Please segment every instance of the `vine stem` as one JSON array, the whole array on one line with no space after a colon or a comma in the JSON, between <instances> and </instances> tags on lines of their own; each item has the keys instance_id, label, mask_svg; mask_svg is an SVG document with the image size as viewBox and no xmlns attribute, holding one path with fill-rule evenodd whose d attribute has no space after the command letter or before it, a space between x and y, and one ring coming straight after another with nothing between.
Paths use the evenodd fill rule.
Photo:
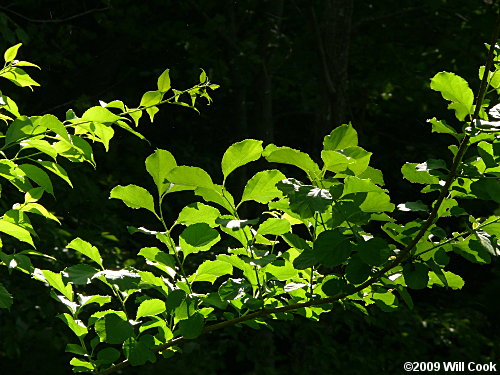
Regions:
<instances>
[{"instance_id":1,"label":"vine stem","mask_svg":"<svg viewBox=\"0 0 500 375\"><path fill-rule=\"evenodd\" d=\"M373 284L389 271L403 262L407 256L416 246L436 219L438 211L443 201L448 194L452 183L455 180L458 168L468 147L470 138L470 134L466 134L461 142L458 150L454 158L450 172L434 204L431 212L412 241L396 256L394 260L374 274L371 278L353 289L350 293L341 293L328 297L274 308L262 309L250 314L226 321L206 326L203 330L201 334L205 334L211 332L233 326L240 323L260 317L296 310L302 308L326 304L333 303L358 292ZM494 51L498 37L500 33L500 12L497 17L484 72L478 93L475 100L475 109L470 121L472 129L475 129L475 122L479 115L487 86L488 74L492 65L494 56ZM165 344L156 347L155 351L160 352L189 340L181 336L174 339ZM125 360L97 374L99 375L107 375L115 372L129 365L129 361Z\"/></svg>"}]
</instances>

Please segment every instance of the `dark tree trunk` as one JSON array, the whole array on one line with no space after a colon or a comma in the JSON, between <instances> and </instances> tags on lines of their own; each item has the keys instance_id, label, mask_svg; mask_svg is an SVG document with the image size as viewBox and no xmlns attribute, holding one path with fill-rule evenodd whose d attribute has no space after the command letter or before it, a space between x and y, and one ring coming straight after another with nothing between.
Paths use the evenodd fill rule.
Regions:
<instances>
[{"instance_id":1,"label":"dark tree trunk","mask_svg":"<svg viewBox=\"0 0 500 375\"><path fill-rule=\"evenodd\" d=\"M327 0L322 2L322 8L311 7L311 20L314 30L316 47L321 68L317 70L319 101L315 139L315 144L320 144L322 137L328 133L334 128L348 121L350 114L348 95L348 62L353 5L353 0Z\"/></svg>"}]
</instances>

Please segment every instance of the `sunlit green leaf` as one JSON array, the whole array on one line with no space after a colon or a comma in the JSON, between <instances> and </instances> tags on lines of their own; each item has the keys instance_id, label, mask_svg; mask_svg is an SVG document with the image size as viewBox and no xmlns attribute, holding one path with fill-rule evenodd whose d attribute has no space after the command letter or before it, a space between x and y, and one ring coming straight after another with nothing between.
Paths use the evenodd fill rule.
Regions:
<instances>
[{"instance_id":1,"label":"sunlit green leaf","mask_svg":"<svg viewBox=\"0 0 500 375\"><path fill-rule=\"evenodd\" d=\"M84 112L81 118L85 121L89 121L101 123L113 123L120 119L120 116L116 115L109 110L103 107L99 106L95 106L90 108Z\"/></svg>"},{"instance_id":2,"label":"sunlit green leaf","mask_svg":"<svg viewBox=\"0 0 500 375\"><path fill-rule=\"evenodd\" d=\"M144 208L154 213L155 213L154 202L153 198L149 192L145 189L136 185L130 185L124 186L117 186L111 190L110 194L110 198L114 198L122 200L127 206L133 208L133 209Z\"/></svg>"},{"instance_id":3,"label":"sunlit green leaf","mask_svg":"<svg viewBox=\"0 0 500 375\"><path fill-rule=\"evenodd\" d=\"M183 166L179 166L171 169L167 174L166 178L171 182L178 185L192 186L204 188L209 189L214 189L214 185L210 176L207 172L202 169L197 167Z\"/></svg>"},{"instance_id":4,"label":"sunlit green leaf","mask_svg":"<svg viewBox=\"0 0 500 375\"><path fill-rule=\"evenodd\" d=\"M228 263L223 261L217 260L207 260L201 264L193 275L189 278L190 282L197 282L204 281L209 282L213 284L215 280L221 276L226 275L232 274L233 267Z\"/></svg>"},{"instance_id":5,"label":"sunlit green leaf","mask_svg":"<svg viewBox=\"0 0 500 375\"><path fill-rule=\"evenodd\" d=\"M275 185L286 177L278 170L265 170L257 173L248 181L244 189L241 202L252 200L261 203L265 204L276 198L282 197L282 193Z\"/></svg>"},{"instance_id":6,"label":"sunlit green leaf","mask_svg":"<svg viewBox=\"0 0 500 375\"><path fill-rule=\"evenodd\" d=\"M143 317L156 315L160 314L166 310L165 304L162 300L156 299L150 299L144 301L139 305L136 316L136 321Z\"/></svg>"},{"instance_id":7,"label":"sunlit green leaf","mask_svg":"<svg viewBox=\"0 0 500 375\"><path fill-rule=\"evenodd\" d=\"M220 212L215 208L198 202L190 204L182 209L177 220L178 223L188 226L192 224L201 223L205 223L212 227L216 227L217 225L215 221L220 216Z\"/></svg>"},{"instance_id":8,"label":"sunlit green leaf","mask_svg":"<svg viewBox=\"0 0 500 375\"><path fill-rule=\"evenodd\" d=\"M210 228L209 224L203 223L196 223L198 224L193 224L183 230L179 237L179 244L185 256L189 254L208 250L221 239L218 231L214 229Z\"/></svg>"},{"instance_id":9,"label":"sunlit green leaf","mask_svg":"<svg viewBox=\"0 0 500 375\"><path fill-rule=\"evenodd\" d=\"M164 194L169 187L170 183L167 179L167 175L173 168L177 166L175 159L171 153L165 150L157 149L154 153L147 157L145 162L147 171L152 177L157 187L160 196Z\"/></svg>"},{"instance_id":10,"label":"sunlit green leaf","mask_svg":"<svg viewBox=\"0 0 500 375\"><path fill-rule=\"evenodd\" d=\"M462 78L453 73L445 72L439 72L431 80L431 89L440 92L443 98L452 102L447 108L455 110L455 114L458 119L462 121L467 115L472 114L473 109L472 105L474 99L474 95L467 82Z\"/></svg>"},{"instance_id":11,"label":"sunlit green leaf","mask_svg":"<svg viewBox=\"0 0 500 375\"><path fill-rule=\"evenodd\" d=\"M18 49L21 47L22 43L19 43L15 45L8 48L4 53L4 59L6 63L8 63L15 59L15 58L17 55Z\"/></svg>"},{"instance_id":12,"label":"sunlit green leaf","mask_svg":"<svg viewBox=\"0 0 500 375\"><path fill-rule=\"evenodd\" d=\"M224 154L222 160L221 165L223 174L225 179L233 171L238 168L248 163L259 159L263 150L262 145L262 141L259 141L251 139L247 139L240 142L234 144L229 147Z\"/></svg>"},{"instance_id":13,"label":"sunlit green leaf","mask_svg":"<svg viewBox=\"0 0 500 375\"><path fill-rule=\"evenodd\" d=\"M166 69L159 77L157 81L157 86L159 91L163 92L167 92L170 88L171 86L169 73L169 69Z\"/></svg>"},{"instance_id":14,"label":"sunlit green leaf","mask_svg":"<svg viewBox=\"0 0 500 375\"><path fill-rule=\"evenodd\" d=\"M357 146L358 142L357 132L354 129L351 124L344 124L334 129L329 135L324 138L323 146L325 150L339 150L354 146Z\"/></svg>"},{"instance_id":15,"label":"sunlit green leaf","mask_svg":"<svg viewBox=\"0 0 500 375\"><path fill-rule=\"evenodd\" d=\"M73 249L88 257L98 264L102 267L102 258L97 248L86 241L85 241L80 238L76 238L70 242L67 246L67 248Z\"/></svg>"}]
</instances>

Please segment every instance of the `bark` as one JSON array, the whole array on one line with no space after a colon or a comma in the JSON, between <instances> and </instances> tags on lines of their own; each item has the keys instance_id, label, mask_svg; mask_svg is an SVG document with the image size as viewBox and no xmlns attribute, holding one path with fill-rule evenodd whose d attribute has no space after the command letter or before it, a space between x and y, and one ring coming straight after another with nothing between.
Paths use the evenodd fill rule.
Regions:
<instances>
[{"instance_id":1,"label":"bark","mask_svg":"<svg viewBox=\"0 0 500 375\"><path fill-rule=\"evenodd\" d=\"M334 128L346 122L350 117L350 112L348 94L348 62L352 20L353 0L327 0L322 3L322 8L311 6L311 21L315 37L315 42L321 68L317 70L317 76L319 92L319 106L317 116L316 137L316 144L321 143L321 138Z\"/></svg>"}]
</instances>

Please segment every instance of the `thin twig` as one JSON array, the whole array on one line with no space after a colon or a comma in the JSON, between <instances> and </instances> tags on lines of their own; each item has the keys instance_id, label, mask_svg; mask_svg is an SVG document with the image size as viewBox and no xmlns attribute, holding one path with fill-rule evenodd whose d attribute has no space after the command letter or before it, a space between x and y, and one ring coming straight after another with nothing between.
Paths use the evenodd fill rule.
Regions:
<instances>
[{"instance_id":1,"label":"thin twig","mask_svg":"<svg viewBox=\"0 0 500 375\"><path fill-rule=\"evenodd\" d=\"M14 15L20 18L29 22L36 23L62 23L70 21L74 19L82 17L92 13L105 11L111 8L109 6L102 8L97 8L88 10L65 18L59 19L34 19L26 16L22 14L7 7L0 6L0 10Z\"/></svg>"}]
</instances>

